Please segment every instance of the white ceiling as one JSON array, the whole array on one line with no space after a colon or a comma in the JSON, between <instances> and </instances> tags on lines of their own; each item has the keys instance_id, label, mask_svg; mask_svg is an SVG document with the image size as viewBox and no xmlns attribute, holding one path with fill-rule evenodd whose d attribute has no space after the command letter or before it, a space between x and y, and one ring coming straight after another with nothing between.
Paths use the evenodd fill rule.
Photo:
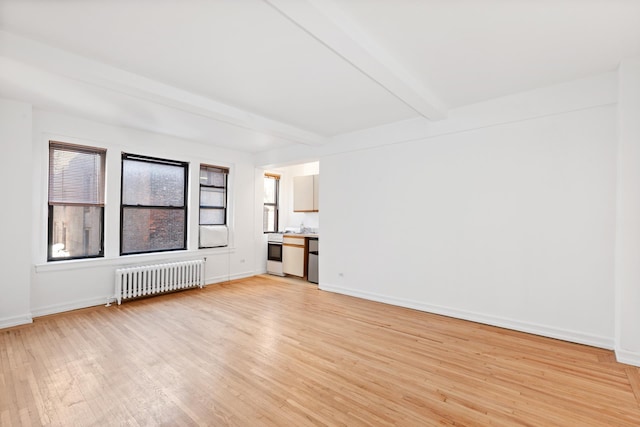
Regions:
<instances>
[{"instance_id":1,"label":"white ceiling","mask_svg":"<svg viewBox=\"0 0 640 427\"><path fill-rule=\"evenodd\" d=\"M56 109L114 123L161 132L253 152L299 143L309 145L324 144L336 135L413 118L441 119L452 108L616 69L621 58L640 56L640 1L628 0L331 0L111 0L71 1L0 0L0 95L22 98L43 108Z\"/></svg>"}]
</instances>

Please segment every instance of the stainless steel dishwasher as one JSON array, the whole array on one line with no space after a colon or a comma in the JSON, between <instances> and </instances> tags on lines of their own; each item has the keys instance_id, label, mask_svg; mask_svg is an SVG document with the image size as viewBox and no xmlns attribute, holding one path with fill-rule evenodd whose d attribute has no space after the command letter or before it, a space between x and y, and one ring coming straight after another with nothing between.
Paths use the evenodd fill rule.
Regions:
<instances>
[{"instance_id":1,"label":"stainless steel dishwasher","mask_svg":"<svg viewBox=\"0 0 640 427\"><path fill-rule=\"evenodd\" d=\"M308 238L308 254L307 277L309 282L315 283L319 283L318 276L318 250L319 244L318 238Z\"/></svg>"}]
</instances>

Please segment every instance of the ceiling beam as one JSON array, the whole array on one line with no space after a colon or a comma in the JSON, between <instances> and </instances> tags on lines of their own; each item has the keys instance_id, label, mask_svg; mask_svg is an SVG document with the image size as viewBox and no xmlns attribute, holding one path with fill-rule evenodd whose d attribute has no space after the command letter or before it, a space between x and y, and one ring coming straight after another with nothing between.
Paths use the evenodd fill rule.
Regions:
<instances>
[{"instance_id":1,"label":"ceiling beam","mask_svg":"<svg viewBox=\"0 0 640 427\"><path fill-rule=\"evenodd\" d=\"M446 117L446 108L433 92L388 53L377 44L352 20L343 13L338 6L328 0L263 0L296 25L395 96L421 115L431 120L438 120Z\"/></svg>"},{"instance_id":2,"label":"ceiling beam","mask_svg":"<svg viewBox=\"0 0 640 427\"><path fill-rule=\"evenodd\" d=\"M7 32L0 30L0 55L49 72L101 88L189 113L197 115L242 128L255 131L305 145L321 145L327 141L326 137L222 103L206 97L187 91L74 54L70 52L50 46Z\"/></svg>"}]
</instances>

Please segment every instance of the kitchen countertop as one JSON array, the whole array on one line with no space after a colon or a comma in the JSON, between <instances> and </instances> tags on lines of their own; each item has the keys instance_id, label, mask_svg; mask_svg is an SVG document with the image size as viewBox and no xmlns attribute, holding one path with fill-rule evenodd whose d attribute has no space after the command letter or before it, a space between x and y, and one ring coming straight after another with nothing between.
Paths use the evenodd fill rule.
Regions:
<instances>
[{"instance_id":1,"label":"kitchen countertop","mask_svg":"<svg viewBox=\"0 0 640 427\"><path fill-rule=\"evenodd\" d=\"M319 238L319 234L313 233L284 233L283 236L299 237L308 238Z\"/></svg>"}]
</instances>

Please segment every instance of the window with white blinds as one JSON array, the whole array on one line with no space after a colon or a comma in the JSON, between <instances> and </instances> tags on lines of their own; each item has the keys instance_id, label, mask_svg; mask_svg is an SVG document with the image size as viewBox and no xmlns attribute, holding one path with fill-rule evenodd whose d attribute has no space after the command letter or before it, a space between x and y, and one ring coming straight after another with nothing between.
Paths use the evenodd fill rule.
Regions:
<instances>
[{"instance_id":1,"label":"window with white blinds","mask_svg":"<svg viewBox=\"0 0 640 427\"><path fill-rule=\"evenodd\" d=\"M106 149L82 146L53 141L49 143L49 185L48 208L48 261L97 257L103 256L104 195L105 159Z\"/></svg>"}]
</instances>

